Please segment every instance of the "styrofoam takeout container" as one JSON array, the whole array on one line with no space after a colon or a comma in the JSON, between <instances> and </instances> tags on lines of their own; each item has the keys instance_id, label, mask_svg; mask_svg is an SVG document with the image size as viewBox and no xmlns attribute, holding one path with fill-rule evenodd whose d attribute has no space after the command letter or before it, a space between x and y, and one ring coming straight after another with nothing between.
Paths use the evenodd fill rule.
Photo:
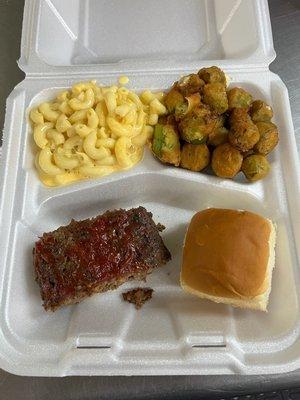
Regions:
<instances>
[{"instance_id":1,"label":"styrofoam takeout container","mask_svg":"<svg viewBox=\"0 0 300 400\"><path fill-rule=\"evenodd\" d=\"M268 71L274 55L267 0L151 0L80 0L27 0L25 4L21 52L19 67L27 73L25 80L19 84L8 98L4 135L1 175L2 191L0 214L1 227L0 242L1 268L0 367L16 374L54 376L70 375L215 374L239 373L248 374L275 373L289 371L300 367L299 264L300 250L299 169L287 90L279 77ZM138 91L147 88L154 90L168 88L179 76L209 65L218 65L228 74L233 85L241 85L257 98L262 98L272 105L280 132L280 144L271 156L272 171L265 180L247 185L241 178L234 181L162 165L146 151L144 160L134 169L96 180L86 181L60 188L46 188L39 182L33 165L32 136L28 120L28 109L46 99L50 99L60 90L82 80L95 79L104 84L113 84L122 73L130 77L130 87ZM153 273L146 282L137 285L154 287L154 298L139 311L121 300L121 292L138 284L131 282L114 291L94 296L74 306L66 307L54 313L43 311L38 286L33 279L32 248L39 235L68 223L71 218L81 219L97 215L108 209L133 207L142 205L152 212L155 220L168 227L162 235L174 258L169 264ZM185 293L179 288L179 274L183 239L188 222L194 213L207 207L237 208L253 211L272 219L277 225L276 265L268 314L243 310L202 300Z\"/></svg>"}]
</instances>

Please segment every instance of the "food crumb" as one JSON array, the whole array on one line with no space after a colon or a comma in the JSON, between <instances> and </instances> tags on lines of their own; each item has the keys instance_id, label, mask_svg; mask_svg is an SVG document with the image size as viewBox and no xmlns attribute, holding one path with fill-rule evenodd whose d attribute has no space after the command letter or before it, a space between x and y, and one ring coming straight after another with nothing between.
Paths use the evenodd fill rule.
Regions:
<instances>
[{"instance_id":1,"label":"food crumb","mask_svg":"<svg viewBox=\"0 0 300 400\"><path fill-rule=\"evenodd\" d=\"M159 223L157 224L156 225L156 226L159 232L163 232L161 231L165 230L165 226L160 223Z\"/></svg>"},{"instance_id":2,"label":"food crumb","mask_svg":"<svg viewBox=\"0 0 300 400\"><path fill-rule=\"evenodd\" d=\"M121 76L119 79L119 84L121 85L125 85L129 82L129 78L126 76Z\"/></svg>"},{"instance_id":3,"label":"food crumb","mask_svg":"<svg viewBox=\"0 0 300 400\"><path fill-rule=\"evenodd\" d=\"M154 289L148 288L136 288L123 293L122 292L123 300L128 302L134 304L136 309L138 309L142 307L146 301L150 300L152 298L153 290Z\"/></svg>"}]
</instances>

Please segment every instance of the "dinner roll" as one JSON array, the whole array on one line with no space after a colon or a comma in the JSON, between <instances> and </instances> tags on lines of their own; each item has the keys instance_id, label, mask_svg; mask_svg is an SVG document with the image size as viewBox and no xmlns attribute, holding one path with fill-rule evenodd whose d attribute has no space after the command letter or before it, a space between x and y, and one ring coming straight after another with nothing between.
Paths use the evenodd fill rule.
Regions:
<instances>
[{"instance_id":1,"label":"dinner roll","mask_svg":"<svg viewBox=\"0 0 300 400\"><path fill-rule=\"evenodd\" d=\"M275 226L271 221L251 212L226 209L216 209L212 208L196 213L191 220L185 239L180 281L183 289L192 294L217 302L239 307L261 310L266 312L271 286L271 280L275 259Z\"/></svg>"}]
</instances>

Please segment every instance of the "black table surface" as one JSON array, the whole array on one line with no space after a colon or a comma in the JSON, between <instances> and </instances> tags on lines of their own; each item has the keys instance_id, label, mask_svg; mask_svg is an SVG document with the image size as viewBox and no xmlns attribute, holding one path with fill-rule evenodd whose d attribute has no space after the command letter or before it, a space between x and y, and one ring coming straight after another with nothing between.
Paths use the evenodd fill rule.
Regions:
<instances>
[{"instance_id":1,"label":"black table surface","mask_svg":"<svg viewBox=\"0 0 300 400\"><path fill-rule=\"evenodd\" d=\"M169 376L147 377L77 377L55 378L19 377L0 370L0 400L24 400L107 399L111 400L118 399L218 399L222 398L229 399L242 394L241 398L250 400L255 397L245 395L251 393L269 392L280 389L295 388L289 391L285 390L279 394L271 393L265 396L261 395L257 398L280 399L300 399L300 390L294 389L300 386L300 370L280 375L266 375L244 376L237 375L223 376ZM269 0L274 42L277 58L271 65L270 69L279 75L288 87L295 131L297 139L298 151L300 151L300 0ZM16 61L19 57L19 53L23 7L23 0L0 0L0 128L3 124L5 111L5 99L16 84L23 79L24 75L17 67Z\"/></svg>"}]
</instances>

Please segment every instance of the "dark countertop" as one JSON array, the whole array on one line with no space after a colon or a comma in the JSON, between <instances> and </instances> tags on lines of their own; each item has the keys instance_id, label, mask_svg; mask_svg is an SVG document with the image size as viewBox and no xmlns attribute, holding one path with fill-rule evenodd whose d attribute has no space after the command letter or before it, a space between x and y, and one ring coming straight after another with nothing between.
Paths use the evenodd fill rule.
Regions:
<instances>
[{"instance_id":1,"label":"dark countertop","mask_svg":"<svg viewBox=\"0 0 300 400\"><path fill-rule=\"evenodd\" d=\"M258 393L285 388L300 387L300 371L279 375L239 376L187 376L147 377L77 377L55 378L41 378L19 377L0 370L0 400L21 400L110 399L183 399L211 399L226 398L239 394ZM300 0L269 0L274 42L277 58L271 65L271 70L279 75L288 87L297 142L299 152L300 150ZM23 6L23 0L0 0L0 128L4 124L5 100L9 93L18 82L23 79L23 73L17 68L16 61L19 57L19 51ZM299 398L294 395L293 399Z\"/></svg>"}]
</instances>

